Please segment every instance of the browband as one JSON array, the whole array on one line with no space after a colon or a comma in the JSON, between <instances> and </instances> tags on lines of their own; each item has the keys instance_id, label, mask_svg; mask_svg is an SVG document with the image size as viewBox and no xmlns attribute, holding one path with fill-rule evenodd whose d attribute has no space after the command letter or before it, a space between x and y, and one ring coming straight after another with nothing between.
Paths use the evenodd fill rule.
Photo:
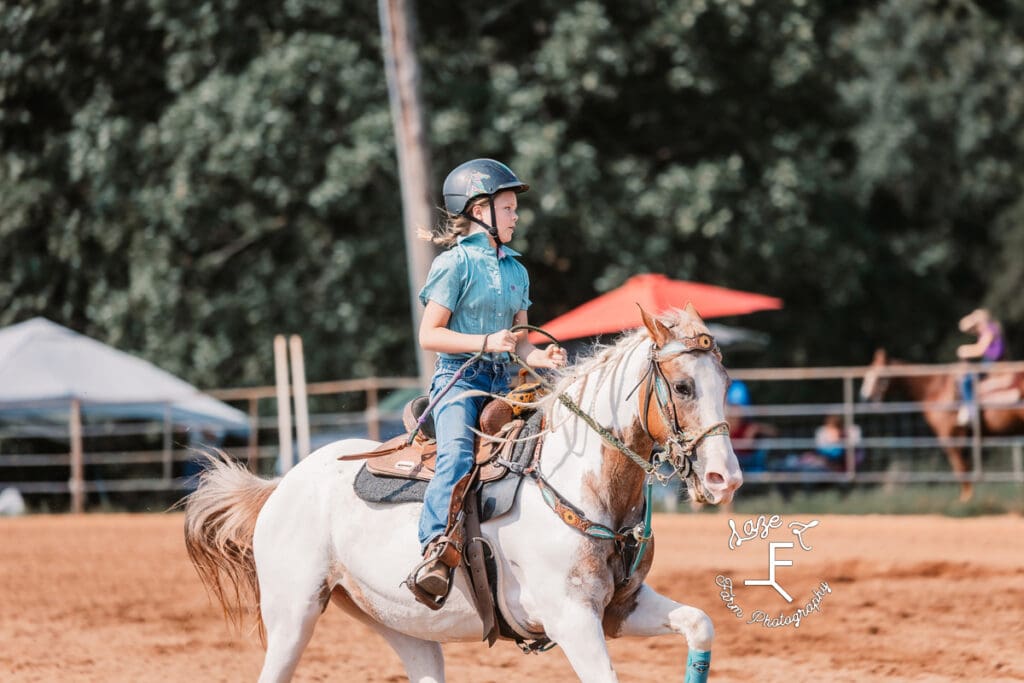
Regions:
<instances>
[{"instance_id":1,"label":"browband","mask_svg":"<svg viewBox=\"0 0 1024 683\"><path fill-rule=\"evenodd\" d=\"M657 350L657 356L659 360L663 360L668 356L673 356L685 353L689 353L701 351L706 351L714 353L721 360L721 353L717 344L713 337L705 332L691 337L677 338L667 344L663 347Z\"/></svg>"}]
</instances>

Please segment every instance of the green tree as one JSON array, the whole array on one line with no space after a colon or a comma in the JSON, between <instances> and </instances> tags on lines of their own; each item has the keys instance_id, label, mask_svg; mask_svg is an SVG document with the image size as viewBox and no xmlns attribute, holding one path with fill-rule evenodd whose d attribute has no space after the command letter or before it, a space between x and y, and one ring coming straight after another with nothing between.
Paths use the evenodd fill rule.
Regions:
<instances>
[{"instance_id":1,"label":"green tree","mask_svg":"<svg viewBox=\"0 0 1024 683\"><path fill-rule=\"evenodd\" d=\"M134 141L145 122L154 119L171 94L164 88L160 66L161 31L147 28L145 2L98 2L82 8L54 0L28 4L4 2L0 7L0 238L0 322L8 323L41 313L80 329L95 330L109 321L92 319L89 302L124 284L123 248L133 228L130 189L134 181ZM101 182L92 173L100 166L106 170Z\"/></svg>"},{"instance_id":2,"label":"green tree","mask_svg":"<svg viewBox=\"0 0 1024 683\"><path fill-rule=\"evenodd\" d=\"M738 0L642 0L628 3L528 0L468 11L432 0L418 4L422 66L436 177L468 157L491 156L506 160L534 187L523 202L520 246L533 279L532 321L541 323L644 270L782 296L786 309L733 321L770 331L774 342L764 355L731 361L758 364L864 363L878 344L919 360L948 359L957 317L979 303L988 303L1019 333L1024 333L1020 292L1024 235L1020 157L1024 11L1009 3L957 0L755 3ZM270 339L278 331L304 335L310 379L414 372L393 143L374 4L300 0L272 3L101 0L81 6L43 0L29 6L0 1L0 325L42 314L148 358L204 386L266 383L270 376Z\"/></svg>"},{"instance_id":3,"label":"green tree","mask_svg":"<svg viewBox=\"0 0 1024 683\"><path fill-rule=\"evenodd\" d=\"M821 304L847 310L864 300L855 290L869 260L862 243L832 254L831 268L822 263L821 252L858 230L858 209L846 186L849 115L835 92L836 75L845 67L829 50L833 34L854 18L853 5L716 2L534 3L516 8L515 17L530 17L514 25L495 13L463 16L425 29L436 46L457 42L459 36L480 36L458 61L427 53L439 61L425 72L445 81L426 91L435 93L435 136L443 153L451 131L467 131L480 150L508 157L535 186L524 202L529 209L525 239L536 289L538 322L619 284L634 272L650 271L782 295L787 311L760 320L779 338L765 362L806 362L864 357L843 344L843 326L806 323L821 316Z\"/></svg>"},{"instance_id":4,"label":"green tree","mask_svg":"<svg viewBox=\"0 0 1024 683\"><path fill-rule=\"evenodd\" d=\"M394 253L395 238L400 237L391 140L376 34L376 11L319 2L198 4L154 1L123 6L100 2L76 13L56 2L29 9L4 5L0 15L5 36L2 203L0 233L3 237L2 323L42 314L145 356L203 386L267 382L271 339L275 332L302 332L306 337L311 377L384 374L411 364L401 258Z\"/></svg>"},{"instance_id":5,"label":"green tree","mask_svg":"<svg viewBox=\"0 0 1024 683\"><path fill-rule=\"evenodd\" d=\"M1024 10L1010 3L913 0L883 3L872 13L866 14L837 41L837 47L853 57L856 71L839 87L845 104L858 117L850 135L857 155L851 189L865 210L866 228L904 275L899 287L883 286L875 293L875 320L885 321L888 339L919 360L952 360L957 318L979 305L988 304L1013 328L1024 332L1024 311L1018 301L1022 285L1020 201L1023 177L1017 160L1024 151L1024 90L1020 78L1024 57Z\"/></svg>"},{"instance_id":6,"label":"green tree","mask_svg":"<svg viewBox=\"0 0 1024 683\"><path fill-rule=\"evenodd\" d=\"M390 137L390 120L377 63L359 58L360 46L348 39L299 33L255 58L239 74L212 73L180 96L155 125L146 129L141 141L146 180L138 193L148 230L136 234L135 251L148 254L128 293L133 317L145 317L150 354L166 348L174 371L265 382L271 339L276 332L301 332L310 351L311 376L387 372L374 364L394 353L406 363L411 357L406 334L387 334L402 319L402 280L393 277L405 265L392 248L401 238Z\"/></svg>"}]
</instances>

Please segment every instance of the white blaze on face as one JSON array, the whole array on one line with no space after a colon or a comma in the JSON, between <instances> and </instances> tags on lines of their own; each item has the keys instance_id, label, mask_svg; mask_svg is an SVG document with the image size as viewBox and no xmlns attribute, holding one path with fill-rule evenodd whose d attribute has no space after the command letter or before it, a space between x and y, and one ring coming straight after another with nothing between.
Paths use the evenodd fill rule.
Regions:
<instances>
[{"instance_id":1,"label":"white blaze on face","mask_svg":"<svg viewBox=\"0 0 1024 683\"><path fill-rule=\"evenodd\" d=\"M878 381L878 371L873 368L869 369L864 378L861 388L860 395L863 400L868 401L873 399Z\"/></svg>"},{"instance_id":2,"label":"white blaze on face","mask_svg":"<svg viewBox=\"0 0 1024 683\"><path fill-rule=\"evenodd\" d=\"M729 502L744 480L729 437L725 435L708 436L699 446L697 453L703 464L702 486L710 497L709 502L716 504ZM727 377L711 354L707 353L687 354L691 361L688 365L697 390L698 412L698 429L702 431L726 420L724 412L725 396L727 389Z\"/></svg>"}]
</instances>

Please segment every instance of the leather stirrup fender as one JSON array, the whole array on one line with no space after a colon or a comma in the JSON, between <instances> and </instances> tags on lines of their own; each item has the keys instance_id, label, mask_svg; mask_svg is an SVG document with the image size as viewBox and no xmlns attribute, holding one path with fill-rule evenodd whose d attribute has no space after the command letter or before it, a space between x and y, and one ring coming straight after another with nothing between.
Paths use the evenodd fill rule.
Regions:
<instances>
[{"instance_id":1,"label":"leather stirrup fender","mask_svg":"<svg viewBox=\"0 0 1024 683\"><path fill-rule=\"evenodd\" d=\"M484 555L484 542L482 538L476 491L470 491L466 503L466 517L465 522L467 537L465 554L469 571L469 576L475 604L483 626L483 638L491 647L497 641L499 634L496 618L494 602L489 584Z\"/></svg>"}]
</instances>

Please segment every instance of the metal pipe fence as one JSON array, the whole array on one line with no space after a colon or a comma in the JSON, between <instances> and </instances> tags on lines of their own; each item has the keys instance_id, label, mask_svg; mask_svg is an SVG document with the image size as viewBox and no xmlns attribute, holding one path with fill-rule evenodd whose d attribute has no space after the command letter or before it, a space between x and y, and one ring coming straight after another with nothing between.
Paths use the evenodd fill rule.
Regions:
<instances>
[{"instance_id":1,"label":"metal pipe fence","mask_svg":"<svg viewBox=\"0 0 1024 683\"><path fill-rule=\"evenodd\" d=\"M944 439L931 434L920 415L926 409L959 410L960 401L863 403L857 400L857 384L868 369L864 367L743 369L731 371L731 377L749 382L754 396L771 396L771 400L744 408L743 418L770 424L775 434L752 439L732 438L738 452L763 452L768 466L744 473L747 483L823 483L862 484L955 483L967 479L974 482L1024 482L1024 435L982 435L979 431ZM0 489L12 485L25 494L61 498L147 492L186 493L198 469L194 448L222 447L245 460L251 470L262 475L274 475L279 450L274 386L210 391L212 396L247 409L250 420L249 438L231 444L188 432L165 420L144 422L88 421L40 424L0 422ZM322 409L309 414L314 447L342 438L360 437L379 440L401 433L401 406L420 386L418 378L373 378L308 384L308 397L323 399ZM841 466L822 471L786 465L817 449L814 431L826 416L839 416L846 431ZM879 369L881 376L900 376L977 373L977 367L961 364L892 366ZM954 475L940 450L947 447L970 449L973 468L967 475ZM987 372L1024 372L1024 362L991 364ZM79 431L84 453L73 454L73 430ZM1024 408L1024 401L998 408ZM993 407L981 400L980 409Z\"/></svg>"},{"instance_id":2,"label":"metal pipe fence","mask_svg":"<svg viewBox=\"0 0 1024 683\"><path fill-rule=\"evenodd\" d=\"M971 429L960 436L937 437L923 419L924 411L957 412L964 404L961 400L933 401L888 401L873 403L858 400L857 385L870 369L882 378L934 376L972 377L976 387L981 369L973 363L948 364L896 365L873 368L860 367L747 369L731 371L732 378L747 381L756 397L758 388L776 396L814 394L818 400L775 401L742 408L743 418L768 423L780 435L749 440L732 439L737 451L761 451L770 466L758 471L744 473L746 483L803 483L808 482L879 483L1024 482L1024 435L983 435L979 416L984 409L1024 409L1024 401L994 404L980 396L971 415ZM813 435L816 428L827 415L840 418L843 429L843 460L826 471L799 468L800 455L815 453L819 445ZM941 449L958 448L970 453L971 471L961 475L953 473ZM1024 372L1024 362L993 363L984 369L987 374ZM800 390L786 391L786 384ZM839 386L820 387L830 382Z\"/></svg>"}]
</instances>

